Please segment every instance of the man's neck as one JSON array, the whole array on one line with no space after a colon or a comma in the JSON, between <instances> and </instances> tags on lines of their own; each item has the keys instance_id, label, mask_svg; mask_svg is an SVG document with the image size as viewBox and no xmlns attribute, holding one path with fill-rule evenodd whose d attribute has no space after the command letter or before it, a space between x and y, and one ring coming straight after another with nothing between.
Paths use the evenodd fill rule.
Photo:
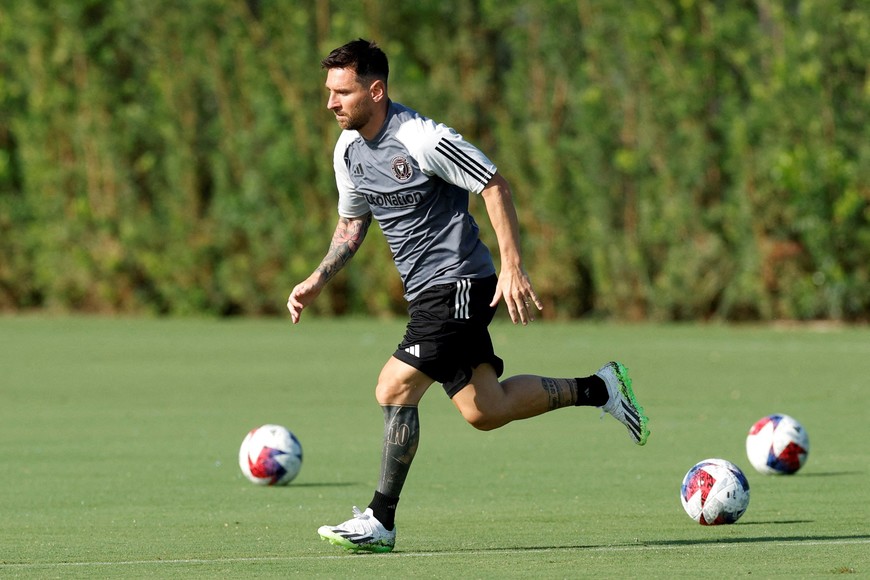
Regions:
<instances>
[{"instance_id":1,"label":"man's neck","mask_svg":"<svg viewBox=\"0 0 870 580\"><path fill-rule=\"evenodd\" d=\"M374 140L381 131L386 120L390 101L388 99L382 108L381 107L365 126L358 131L363 138L368 141Z\"/></svg>"}]
</instances>

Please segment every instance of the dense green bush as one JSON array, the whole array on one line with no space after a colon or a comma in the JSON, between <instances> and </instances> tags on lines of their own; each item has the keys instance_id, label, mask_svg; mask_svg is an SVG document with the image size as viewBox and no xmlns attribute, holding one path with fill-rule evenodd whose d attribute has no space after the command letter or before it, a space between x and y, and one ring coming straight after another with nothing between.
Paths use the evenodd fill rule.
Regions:
<instances>
[{"instance_id":1,"label":"dense green bush","mask_svg":"<svg viewBox=\"0 0 870 580\"><path fill-rule=\"evenodd\" d=\"M336 218L331 153L338 130L326 107L319 61L331 48L360 35L378 40L390 56L392 97L454 127L489 153L513 185L524 233L526 265L551 317L588 316L667 320L869 319L870 309L870 9L851 0L606 2L593 0L435 2L271 2L264 0L48 0L2 3L0 12L0 311L37 308L106 312L281 314L288 290L313 269L326 250ZM376 228L363 250L316 305L321 312L386 314L402 311L401 286ZM474 203L480 223L487 224L482 203Z\"/></svg>"}]
</instances>

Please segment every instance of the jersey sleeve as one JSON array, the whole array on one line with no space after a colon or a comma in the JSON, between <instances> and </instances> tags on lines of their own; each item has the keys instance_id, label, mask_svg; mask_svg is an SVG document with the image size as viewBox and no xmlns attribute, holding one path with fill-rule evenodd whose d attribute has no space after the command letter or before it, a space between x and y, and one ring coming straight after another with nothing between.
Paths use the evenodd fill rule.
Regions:
<instances>
[{"instance_id":1,"label":"jersey sleeve","mask_svg":"<svg viewBox=\"0 0 870 580\"><path fill-rule=\"evenodd\" d=\"M355 218L363 216L370 211L368 204L364 197L355 190L350 177L348 165L345 154L350 143L358 134L354 131L343 131L334 148L333 164L338 194L338 213L341 218Z\"/></svg>"},{"instance_id":2,"label":"jersey sleeve","mask_svg":"<svg viewBox=\"0 0 870 580\"><path fill-rule=\"evenodd\" d=\"M396 135L416 160L422 171L428 175L436 175L446 181L473 193L480 194L497 171L497 167L476 147L465 140L461 135L451 128L423 117L417 117L404 123L398 131Z\"/></svg>"}]
</instances>

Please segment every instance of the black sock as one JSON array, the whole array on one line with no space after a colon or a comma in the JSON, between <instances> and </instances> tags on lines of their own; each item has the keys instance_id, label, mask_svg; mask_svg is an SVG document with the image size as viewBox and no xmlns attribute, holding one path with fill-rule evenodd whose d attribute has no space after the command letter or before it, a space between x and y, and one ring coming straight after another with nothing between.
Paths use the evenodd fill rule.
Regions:
<instances>
[{"instance_id":1,"label":"black sock","mask_svg":"<svg viewBox=\"0 0 870 580\"><path fill-rule=\"evenodd\" d=\"M584 378L576 378L578 389L577 406L592 406L599 407L607 403L609 396L606 385L602 379L596 375L592 375Z\"/></svg>"},{"instance_id":2,"label":"black sock","mask_svg":"<svg viewBox=\"0 0 870 580\"><path fill-rule=\"evenodd\" d=\"M394 529L395 523L395 514L399 498L394 498L386 496L375 490L374 496L368 507L372 509L374 517L378 519L384 527L388 530Z\"/></svg>"}]
</instances>

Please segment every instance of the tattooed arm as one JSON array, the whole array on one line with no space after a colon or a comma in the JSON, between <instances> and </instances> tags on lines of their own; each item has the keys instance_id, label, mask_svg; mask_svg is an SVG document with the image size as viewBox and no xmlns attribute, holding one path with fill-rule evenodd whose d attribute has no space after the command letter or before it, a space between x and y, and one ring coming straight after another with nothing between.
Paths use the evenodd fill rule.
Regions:
<instances>
[{"instance_id":1,"label":"tattooed arm","mask_svg":"<svg viewBox=\"0 0 870 580\"><path fill-rule=\"evenodd\" d=\"M303 309L313 301L329 281L354 255L362 243L365 237L372 220L372 215L370 213L357 218L340 218L332 238L328 252L314 272L304 281L297 285L292 291L288 299L287 306L294 324L298 323Z\"/></svg>"}]
</instances>

